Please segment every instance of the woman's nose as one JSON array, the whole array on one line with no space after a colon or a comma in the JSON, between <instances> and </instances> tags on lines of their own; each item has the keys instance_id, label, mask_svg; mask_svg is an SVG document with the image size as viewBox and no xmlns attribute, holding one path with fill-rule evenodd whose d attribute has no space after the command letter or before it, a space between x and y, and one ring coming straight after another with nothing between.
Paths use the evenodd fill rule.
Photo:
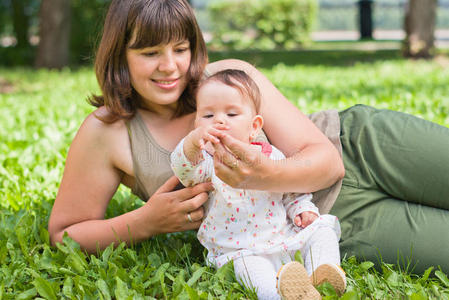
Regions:
<instances>
[{"instance_id":1,"label":"woman's nose","mask_svg":"<svg viewBox=\"0 0 449 300\"><path fill-rule=\"evenodd\" d=\"M174 58L173 53L169 52L165 52L161 57L159 64L159 70L165 72L171 72L175 70L176 70L176 63Z\"/></svg>"}]
</instances>

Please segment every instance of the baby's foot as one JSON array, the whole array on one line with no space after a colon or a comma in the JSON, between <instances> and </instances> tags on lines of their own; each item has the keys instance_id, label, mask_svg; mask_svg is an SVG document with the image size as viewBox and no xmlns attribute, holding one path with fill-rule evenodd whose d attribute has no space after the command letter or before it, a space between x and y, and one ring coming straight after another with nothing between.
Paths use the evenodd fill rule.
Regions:
<instances>
[{"instance_id":1,"label":"baby's foot","mask_svg":"<svg viewBox=\"0 0 449 300\"><path fill-rule=\"evenodd\" d=\"M296 300L300 299L305 300L316 300L321 299L321 295L319 293L314 287L303 265L298 262L294 261L295 262L290 262L282 266L277 275L277 288L280 295L282 299L287 300Z\"/></svg>"},{"instance_id":2,"label":"baby's foot","mask_svg":"<svg viewBox=\"0 0 449 300\"><path fill-rule=\"evenodd\" d=\"M329 282L334 288L338 295L342 295L346 288L346 278L344 270L338 265L334 264L322 264L314 271L311 277L312 282L315 287L325 282Z\"/></svg>"}]
</instances>

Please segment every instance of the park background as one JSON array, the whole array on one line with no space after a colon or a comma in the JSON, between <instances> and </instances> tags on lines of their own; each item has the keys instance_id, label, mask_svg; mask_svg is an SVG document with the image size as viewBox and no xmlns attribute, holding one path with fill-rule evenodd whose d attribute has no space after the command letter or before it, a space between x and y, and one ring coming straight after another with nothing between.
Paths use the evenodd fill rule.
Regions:
<instances>
[{"instance_id":1,"label":"park background","mask_svg":"<svg viewBox=\"0 0 449 300\"><path fill-rule=\"evenodd\" d=\"M254 293L236 283L230 264L217 272L204 264L204 251L192 232L159 236L139 245L110 247L94 256L83 253L77 244L68 238L56 247L50 247L47 229L48 216L60 182L69 145L82 121L94 108L87 104L86 97L99 91L92 67L95 46L98 42L108 0L0 0L0 299L255 299ZM412 0L408 2L392 0L375 1L285 0L212 1L191 0L208 44L211 60L232 57L247 60L256 65L281 91L288 99L306 113L332 108L341 110L359 103L410 113L449 127L449 103L448 94L449 72L449 1ZM380 263L376 269L373 263L345 256L343 266L348 275L348 289L341 299L449 299L448 271L430 265L425 273L413 274L415 259L411 248L410 253L400 253L395 264ZM109 205L106 217L112 217L140 206L142 202L121 187ZM323 285L321 291L327 300L338 298L329 286ZM407 14L414 25L405 30L404 21Z\"/></svg>"}]
</instances>

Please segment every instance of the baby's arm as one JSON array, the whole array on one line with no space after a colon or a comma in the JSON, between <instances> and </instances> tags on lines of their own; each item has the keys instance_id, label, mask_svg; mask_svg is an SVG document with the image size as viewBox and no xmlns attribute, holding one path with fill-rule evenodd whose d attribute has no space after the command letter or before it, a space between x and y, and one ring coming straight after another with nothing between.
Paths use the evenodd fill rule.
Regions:
<instances>
[{"instance_id":1,"label":"baby's arm","mask_svg":"<svg viewBox=\"0 0 449 300\"><path fill-rule=\"evenodd\" d=\"M170 161L171 159L171 167L173 171L176 176L185 187L193 186L199 183L209 181L211 174L209 170L210 168L209 166L210 164L207 160L203 159L195 164L192 163L186 156L183 149L185 142L184 138L177 146L171 154Z\"/></svg>"},{"instance_id":2,"label":"baby's arm","mask_svg":"<svg viewBox=\"0 0 449 300\"><path fill-rule=\"evenodd\" d=\"M304 228L311 224L320 214L318 208L311 202L312 194L305 194L289 193L285 193L283 199L283 204L286 209L288 217L293 221L296 226Z\"/></svg>"},{"instance_id":3,"label":"baby's arm","mask_svg":"<svg viewBox=\"0 0 449 300\"><path fill-rule=\"evenodd\" d=\"M284 195L283 202L284 206L286 209L288 217L291 219L296 226L304 228L311 224L320 214L318 208L311 202L312 194L305 194L289 193Z\"/></svg>"}]
</instances>

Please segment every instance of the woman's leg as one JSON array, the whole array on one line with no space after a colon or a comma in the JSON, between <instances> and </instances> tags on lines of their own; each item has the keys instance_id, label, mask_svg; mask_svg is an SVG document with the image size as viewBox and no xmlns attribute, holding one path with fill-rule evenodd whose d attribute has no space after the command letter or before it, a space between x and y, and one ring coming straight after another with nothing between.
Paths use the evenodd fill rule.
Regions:
<instances>
[{"instance_id":1,"label":"woman's leg","mask_svg":"<svg viewBox=\"0 0 449 300\"><path fill-rule=\"evenodd\" d=\"M372 191L366 191L343 185L340 197L336 202L334 213L340 216L342 235L340 242L341 256L354 255L360 259L378 263L382 261L399 265L404 268L409 264L415 273L421 273L431 266L440 266L445 272L449 274L449 262L447 258L449 249L449 211L412 203L392 198L380 192Z\"/></svg>"},{"instance_id":2,"label":"woman's leg","mask_svg":"<svg viewBox=\"0 0 449 300\"><path fill-rule=\"evenodd\" d=\"M342 230L341 247L342 253L354 254L360 257L375 261L379 255L386 262L395 263L402 258L406 259L411 253L412 265L416 263L415 271L420 272L432 265L439 265L449 272L449 263L443 254L449 247L449 183L449 129L407 114L386 110L379 110L365 106L356 106L340 113L342 130L341 135L343 150L343 158L346 170L342 190L331 212L340 218Z\"/></svg>"},{"instance_id":3,"label":"woman's leg","mask_svg":"<svg viewBox=\"0 0 449 300\"><path fill-rule=\"evenodd\" d=\"M246 287L255 289L258 297L258 299L280 299L276 286L276 275L277 271L270 260L261 256L246 256L234 260L234 270L238 281Z\"/></svg>"}]
</instances>

